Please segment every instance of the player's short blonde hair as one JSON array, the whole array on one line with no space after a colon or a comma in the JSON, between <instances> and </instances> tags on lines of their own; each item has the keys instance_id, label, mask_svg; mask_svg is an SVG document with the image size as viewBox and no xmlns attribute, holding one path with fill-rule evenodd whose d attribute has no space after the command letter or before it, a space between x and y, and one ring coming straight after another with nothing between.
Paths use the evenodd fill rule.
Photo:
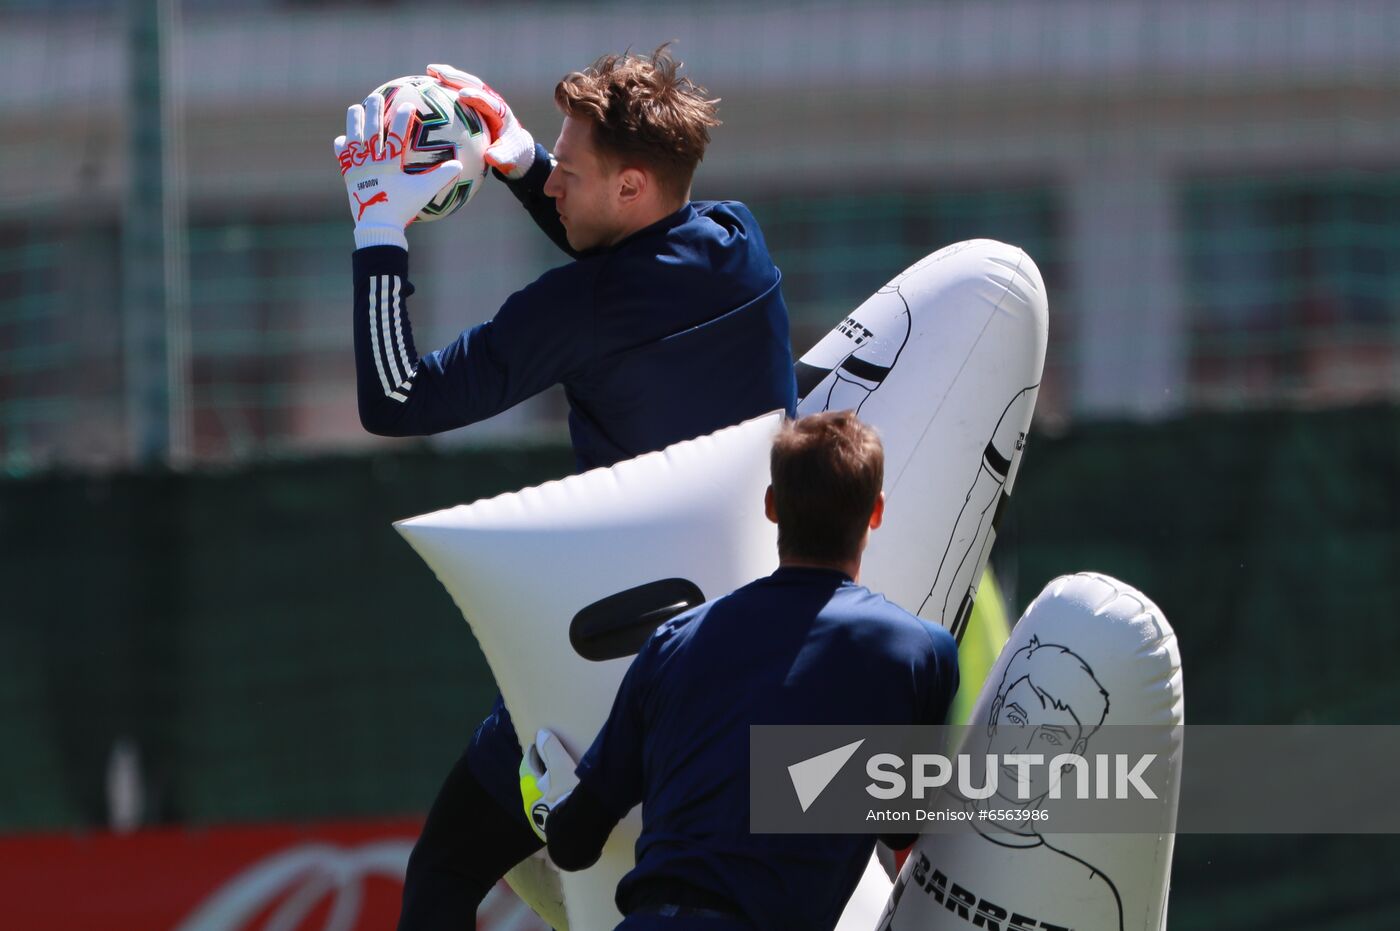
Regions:
<instances>
[{"instance_id":1,"label":"player's short blonde hair","mask_svg":"<svg viewBox=\"0 0 1400 931\"><path fill-rule=\"evenodd\" d=\"M666 43L648 57L629 53L604 55L586 70L569 73L555 87L554 102L566 116L591 121L593 141L604 157L622 165L648 168L666 194L679 199L685 199L696 169L710 140L708 128L721 124L716 115L718 99L709 99L704 88L677 74L681 65L671 57Z\"/></svg>"}]
</instances>

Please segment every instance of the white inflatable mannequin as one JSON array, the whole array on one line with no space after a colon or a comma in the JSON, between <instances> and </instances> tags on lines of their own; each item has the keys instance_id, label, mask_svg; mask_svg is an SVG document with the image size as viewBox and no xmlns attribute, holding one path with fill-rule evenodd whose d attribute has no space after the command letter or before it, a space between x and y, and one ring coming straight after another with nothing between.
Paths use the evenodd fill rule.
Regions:
<instances>
[{"instance_id":1,"label":"white inflatable mannequin","mask_svg":"<svg viewBox=\"0 0 1400 931\"><path fill-rule=\"evenodd\" d=\"M799 416L829 409L852 409L880 431L886 452L886 517L863 559L862 582L900 605L950 629L961 641L1003 505L1012 492L1042 375L1048 335L1048 301L1040 271L1023 249L991 240L974 240L950 245L922 259L883 286L798 361ZM883 870L867 870L836 931L864 931L874 924L891 888Z\"/></svg>"},{"instance_id":2,"label":"white inflatable mannequin","mask_svg":"<svg viewBox=\"0 0 1400 931\"><path fill-rule=\"evenodd\" d=\"M471 624L523 739L548 726L579 756L605 719L629 657L623 654L601 661L585 660L569 636L571 620L589 605L642 586L662 586L621 598L623 613L642 614L685 602L664 580L692 581L705 598L719 597L776 566L775 532L758 505L768 481L768 445L780 419L775 415L607 468L521 492L400 522L398 529L434 570ZM997 508L1011 490L1043 365L1047 332L1045 291L1034 263L1020 249L987 240L952 245L919 261L866 301L798 363L800 414L850 405L880 431L886 449L886 519L864 557L862 582L949 628L959 626L991 544ZM634 817L617 828L597 867L579 874L564 874L554 888L552 867L532 860L507 878L554 927L570 926L578 931L610 927L619 919L612 898L618 880L631 866L638 824ZM874 925L891 887L884 872L868 869L839 926L842 931L866 931ZM985 475L989 458L997 471L989 492Z\"/></svg>"},{"instance_id":3,"label":"white inflatable mannequin","mask_svg":"<svg viewBox=\"0 0 1400 931\"><path fill-rule=\"evenodd\" d=\"M1043 281L1033 261L1019 248L990 240L974 240L949 246L919 261L875 293L798 362L799 414L851 407L880 432L885 445L887 516L880 533L873 535L863 563L862 580L871 589L961 635L992 543L1000 510L1013 489L1042 374L1048 331L1048 307Z\"/></svg>"},{"instance_id":4,"label":"white inflatable mannequin","mask_svg":"<svg viewBox=\"0 0 1400 931\"><path fill-rule=\"evenodd\" d=\"M1005 828L976 821L962 833L923 835L912 849L898 879L878 931L926 931L994 926L1010 931L1070 929L1077 931L1139 931L1164 928L1174 834L1056 834L1037 829L1035 821ZM1105 724L1181 725L1185 717L1180 658L1174 633L1157 606L1134 588L1103 575L1084 573L1054 579L1025 611L991 672L972 715L969 743L986 739L986 747L963 747L971 753L1017 744L1020 735L1057 724L1075 740L1075 753L1093 753L1093 733ZM1176 732L1163 730L1157 753L1168 762L1170 791L1162 797L1164 823L1174 825L1181 758ZM944 798L944 804L972 804Z\"/></svg>"}]
</instances>

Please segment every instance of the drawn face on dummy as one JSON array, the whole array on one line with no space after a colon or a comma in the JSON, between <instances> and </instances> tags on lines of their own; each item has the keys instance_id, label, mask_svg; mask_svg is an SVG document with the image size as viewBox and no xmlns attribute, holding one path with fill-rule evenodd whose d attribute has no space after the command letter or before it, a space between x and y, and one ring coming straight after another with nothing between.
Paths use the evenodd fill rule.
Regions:
<instances>
[{"instance_id":1,"label":"drawn face on dummy","mask_svg":"<svg viewBox=\"0 0 1400 931\"><path fill-rule=\"evenodd\" d=\"M987 752L998 754L1040 754L1046 763L1059 754L1085 754L1090 736L1102 725L1108 711L1108 695L1082 658L1061 645L1040 643L1033 637L1029 645L1016 652L1008 663L990 713ZM998 783L998 795L1013 801L1022 801L1017 792L1018 768L1004 764ZM1047 765L1030 768L1030 801L1043 799L1049 790Z\"/></svg>"},{"instance_id":2,"label":"drawn face on dummy","mask_svg":"<svg viewBox=\"0 0 1400 931\"><path fill-rule=\"evenodd\" d=\"M640 168L622 165L602 154L594 143L592 121L566 116L554 150L554 166L544 186L544 193L553 199L570 246L578 252L612 245L639 228L633 219L655 182Z\"/></svg>"}]
</instances>

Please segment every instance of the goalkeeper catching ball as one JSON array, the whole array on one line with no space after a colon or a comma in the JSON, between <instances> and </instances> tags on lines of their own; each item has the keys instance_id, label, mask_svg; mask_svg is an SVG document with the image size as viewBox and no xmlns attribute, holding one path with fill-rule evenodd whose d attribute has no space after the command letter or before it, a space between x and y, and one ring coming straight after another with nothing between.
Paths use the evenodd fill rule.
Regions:
<instances>
[{"instance_id":1,"label":"goalkeeper catching ball","mask_svg":"<svg viewBox=\"0 0 1400 931\"><path fill-rule=\"evenodd\" d=\"M579 470L605 466L781 408L792 414L796 403L786 304L758 222L742 203L690 200L691 181L717 121L715 100L679 72L664 46L651 56L609 55L558 82L553 97L564 119L552 154L532 139L501 96L476 77L448 66L430 65L428 72L480 115L492 139L485 159L538 225L571 259L511 295L493 317L434 352L418 355L406 304L412 293L404 228L462 166L453 160L419 175L405 172L400 158L409 115L374 96L350 108L346 134L335 143L355 227L354 336L360 418L367 431L386 436L430 435L484 420L556 384L563 384L569 407L570 437ZM520 807L519 742L500 697L439 791L409 862L400 931L469 927L480 901L507 870L542 846Z\"/></svg>"}]
</instances>

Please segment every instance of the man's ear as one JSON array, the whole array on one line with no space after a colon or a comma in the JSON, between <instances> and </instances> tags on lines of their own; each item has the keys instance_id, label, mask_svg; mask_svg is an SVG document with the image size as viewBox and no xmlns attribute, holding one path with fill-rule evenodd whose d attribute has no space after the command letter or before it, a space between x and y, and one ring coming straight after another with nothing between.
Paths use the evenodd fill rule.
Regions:
<instances>
[{"instance_id":1,"label":"man's ear","mask_svg":"<svg viewBox=\"0 0 1400 931\"><path fill-rule=\"evenodd\" d=\"M649 179L644 171L637 168L629 167L620 171L617 183L617 189L620 201L625 205L634 204L644 197L649 187Z\"/></svg>"},{"instance_id":2,"label":"man's ear","mask_svg":"<svg viewBox=\"0 0 1400 931\"><path fill-rule=\"evenodd\" d=\"M777 524L777 515L773 489L770 484L766 489L764 502L765 508L765 515L773 523Z\"/></svg>"},{"instance_id":3,"label":"man's ear","mask_svg":"<svg viewBox=\"0 0 1400 931\"><path fill-rule=\"evenodd\" d=\"M885 502L885 497L882 490L877 497L869 522L869 529L874 530L879 528L882 525Z\"/></svg>"},{"instance_id":4,"label":"man's ear","mask_svg":"<svg viewBox=\"0 0 1400 931\"><path fill-rule=\"evenodd\" d=\"M994 700L990 710L988 722L987 734L989 738L995 735L999 713L1002 707L1003 699L999 696Z\"/></svg>"}]
</instances>

